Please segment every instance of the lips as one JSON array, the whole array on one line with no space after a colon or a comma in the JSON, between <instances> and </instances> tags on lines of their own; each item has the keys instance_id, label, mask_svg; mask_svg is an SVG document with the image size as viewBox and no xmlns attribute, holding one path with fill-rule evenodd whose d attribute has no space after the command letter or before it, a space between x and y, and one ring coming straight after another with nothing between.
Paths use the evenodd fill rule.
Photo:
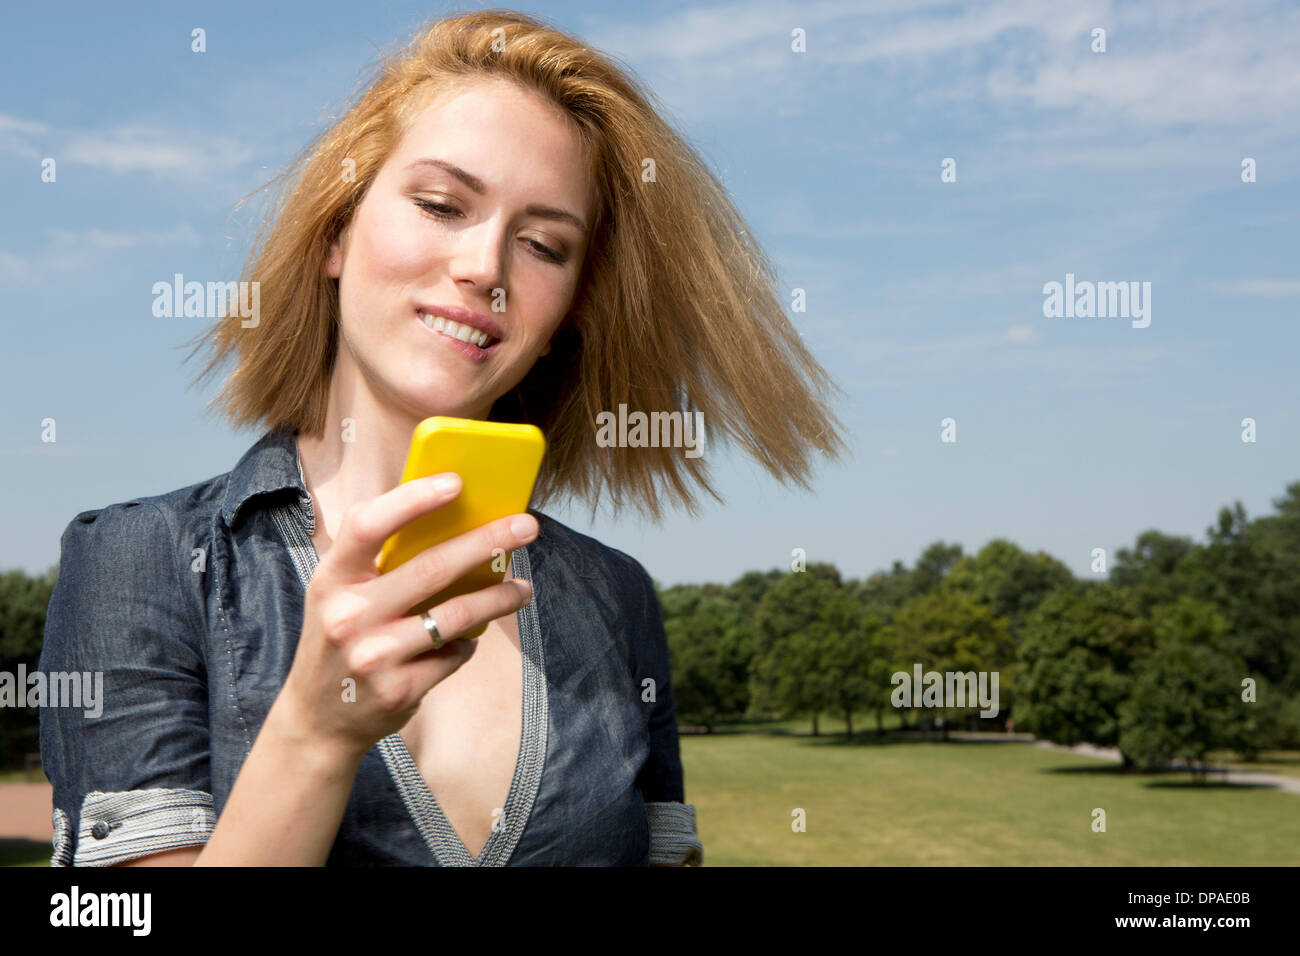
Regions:
<instances>
[{"instance_id":1,"label":"lips","mask_svg":"<svg viewBox=\"0 0 1300 956\"><path fill-rule=\"evenodd\" d=\"M434 336L469 360L475 362L485 362L500 346L500 339L487 339L486 348L475 343L484 341L485 333L468 325L462 325L439 315L416 311L415 317L430 335Z\"/></svg>"},{"instance_id":2,"label":"lips","mask_svg":"<svg viewBox=\"0 0 1300 956\"><path fill-rule=\"evenodd\" d=\"M487 335L489 339L486 344L490 346L504 337L504 330L490 317L484 314L452 305L422 304L416 307L422 319L426 316L436 318L440 317L453 323Z\"/></svg>"},{"instance_id":3,"label":"lips","mask_svg":"<svg viewBox=\"0 0 1300 956\"><path fill-rule=\"evenodd\" d=\"M422 314L422 321L430 329L459 341L468 343L485 350L497 341L484 332L470 326L457 323L440 315Z\"/></svg>"}]
</instances>

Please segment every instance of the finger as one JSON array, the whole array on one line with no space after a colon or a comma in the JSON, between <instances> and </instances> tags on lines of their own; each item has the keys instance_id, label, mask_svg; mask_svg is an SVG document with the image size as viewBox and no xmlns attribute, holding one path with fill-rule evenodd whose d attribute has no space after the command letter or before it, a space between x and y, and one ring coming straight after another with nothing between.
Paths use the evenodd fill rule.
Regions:
<instances>
[{"instance_id":1,"label":"finger","mask_svg":"<svg viewBox=\"0 0 1300 956\"><path fill-rule=\"evenodd\" d=\"M410 668L410 676L414 683L425 692L456 671L472 657L476 651L479 643L478 638L456 640L445 645L442 649L418 656L403 666Z\"/></svg>"},{"instance_id":2,"label":"finger","mask_svg":"<svg viewBox=\"0 0 1300 956\"><path fill-rule=\"evenodd\" d=\"M485 564L502 552L507 554L535 539L539 530L536 518L525 512L493 521L427 549L400 566L367 583L364 590L373 612L383 619L405 615L409 610L442 591L471 571Z\"/></svg>"},{"instance_id":3,"label":"finger","mask_svg":"<svg viewBox=\"0 0 1300 956\"><path fill-rule=\"evenodd\" d=\"M434 649L431 635L425 626L422 615L408 616L402 626L403 661L431 653L442 655L456 645L470 642L459 639L479 626L516 612L532 600L532 590L526 581L513 579L448 600L433 607L430 612L436 624L439 635L447 643L439 650Z\"/></svg>"},{"instance_id":4,"label":"finger","mask_svg":"<svg viewBox=\"0 0 1300 956\"><path fill-rule=\"evenodd\" d=\"M376 574L374 563L383 543L399 529L415 519L452 501L459 495L462 485L459 477L454 471L401 483L397 488L371 499L354 505L345 512L338 535L321 564L329 563L329 572L339 580L350 583L371 578Z\"/></svg>"}]
</instances>

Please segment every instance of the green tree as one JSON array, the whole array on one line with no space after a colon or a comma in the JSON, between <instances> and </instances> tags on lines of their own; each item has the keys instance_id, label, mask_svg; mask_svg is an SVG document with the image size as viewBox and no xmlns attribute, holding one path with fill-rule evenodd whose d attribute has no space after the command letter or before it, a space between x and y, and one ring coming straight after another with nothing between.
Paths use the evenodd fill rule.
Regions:
<instances>
[{"instance_id":1,"label":"green tree","mask_svg":"<svg viewBox=\"0 0 1300 956\"><path fill-rule=\"evenodd\" d=\"M1173 601L1181 594L1190 594L1193 584L1186 572L1187 561L1201 547L1185 536L1170 536L1153 528L1138 534L1133 548L1119 548L1108 576L1110 584L1133 591L1144 614L1157 604Z\"/></svg>"},{"instance_id":2,"label":"green tree","mask_svg":"<svg viewBox=\"0 0 1300 956\"><path fill-rule=\"evenodd\" d=\"M1158 648L1140 662L1128 699L1120 706L1119 748L1134 764L1149 770L1179 759L1188 762L1197 781L1204 781L1208 752L1220 749L1243 750L1258 735L1257 711L1242 701L1240 680L1245 670L1245 663L1222 650L1228 625L1214 605L1184 596L1171 603L1156 606L1151 613Z\"/></svg>"},{"instance_id":3,"label":"green tree","mask_svg":"<svg viewBox=\"0 0 1300 956\"><path fill-rule=\"evenodd\" d=\"M1081 583L1050 595L1024 622L1019 650L1020 666L1017 683L1017 725L1047 740L1066 746L1087 742L1098 746L1119 746L1119 707L1129 696L1137 662L1154 648L1155 638L1150 621L1141 614L1135 594L1107 583Z\"/></svg>"},{"instance_id":4,"label":"green tree","mask_svg":"<svg viewBox=\"0 0 1300 956\"><path fill-rule=\"evenodd\" d=\"M18 666L23 664L29 674L38 668L46 612L57 575L57 569L52 568L41 576L30 576L18 569L0 573L0 670L16 675ZM0 767L13 768L22 766L25 754L39 752L39 713L37 708L0 707Z\"/></svg>"},{"instance_id":5,"label":"green tree","mask_svg":"<svg viewBox=\"0 0 1300 956\"><path fill-rule=\"evenodd\" d=\"M814 735L819 734L819 714L827 708L827 685L821 671L826 629L821 610L841 593L842 585L838 571L829 564L812 563L802 572L792 572L769 586L754 612L754 655L750 678L751 712L758 714L771 711L787 714L811 714Z\"/></svg>"},{"instance_id":6,"label":"green tree","mask_svg":"<svg viewBox=\"0 0 1300 956\"><path fill-rule=\"evenodd\" d=\"M971 596L940 588L932 594L910 600L895 616L893 627L896 642L895 657L899 670L911 675L914 664L920 664L923 671L954 672L999 672L999 698L1004 685L1013 685L1014 646L1004 620ZM938 708L933 715L942 718L945 738L954 721L979 714L978 706ZM913 700L914 708L921 703Z\"/></svg>"},{"instance_id":7,"label":"green tree","mask_svg":"<svg viewBox=\"0 0 1300 956\"><path fill-rule=\"evenodd\" d=\"M894 614L913 594L912 573L899 561L895 561L890 572L878 572L869 576L865 581L855 583L850 586L850 590L868 613L874 613L887 623L891 621Z\"/></svg>"},{"instance_id":8,"label":"green tree","mask_svg":"<svg viewBox=\"0 0 1300 956\"><path fill-rule=\"evenodd\" d=\"M957 565L949 576L946 586L959 588L970 575L972 593L990 608L995 615L1006 620L1012 633L1016 634L1025 617L1050 594L1073 583L1076 579L1066 566L1046 553L1029 554L1003 539L997 539L984 547L971 559L965 559Z\"/></svg>"},{"instance_id":9,"label":"green tree","mask_svg":"<svg viewBox=\"0 0 1300 956\"><path fill-rule=\"evenodd\" d=\"M891 677L895 670L894 630L872 613L865 618L863 625L863 643L867 661L866 672L866 693L862 703L875 718L877 735L884 734L883 715L892 707L891 698L893 687Z\"/></svg>"},{"instance_id":10,"label":"green tree","mask_svg":"<svg viewBox=\"0 0 1300 956\"><path fill-rule=\"evenodd\" d=\"M825 709L838 711L845 716L847 737L853 737L852 715L854 711L867 704L872 694L871 684L874 647L867 629L861 606L848 592L840 591L823 606L814 627L815 639L813 643L818 653L817 672L820 679L820 703Z\"/></svg>"},{"instance_id":11,"label":"green tree","mask_svg":"<svg viewBox=\"0 0 1300 956\"><path fill-rule=\"evenodd\" d=\"M672 619L691 614L704 596L702 589L697 585L676 585L668 588L660 589L656 584L656 593L661 607L662 615L665 625Z\"/></svg>"},{"instance_id":12,"label":"green tree","mask_svg":"<svg viewBox=\"0 0 1300 956\"><path fill-rule=\"evenodd\" d=\"M664 622L672 663L674 698L679 722L692 725L703 725L710 734L718 723L742 717L748 708L748 683L752 647L742 615L732 602L723 598L700 596L692 605L688 613L675 615Z\"/></svg>"},{"instance_id":13,"label":"green tree","mask_svg":"<svg viewBox=\"0 0 1300 956\"><path fill-rule=\"evenodd\" d=\"M1065 565L1043 552L1029 554L1010 541L999 538L989 542L974 555L962 559L955 564L940 589L967 595L989 609L997 618L1004 621L1014 647L1019 647L1021 629L1026 618L1048 595L1074 584L1076 579ZM1014 712L1016 700L1016 673L1020 665L1014 661L1006 664L1001 676L1002 707L996 723L1004 725Z\"/></svg>"},{"instance_id":14,"label":"green tree","mask_svg":"<svg viewBox=\"0 0 1300 956\"><path fill-rule=\"evenodd\" d=\"M1280 514L1249 522L1240 503L1220 511L1217 526L1207 529L1209 544L1188 556L1183 573L1192 581L1190 593L1221 608L1229 626L1224 649L1244 660L1252 673L1259 674L1289 695L1300 695L1300 481L1289 486L1286 495L1274 502Z\"/></svg>"},{"instance_id":15,"label":"green tree","mask_svg":"<svg viewBox=\"0 0 1300 956\"><path fill-rule=\"evenodd\" d=\"M751 571L744 574L727 587L727 595L745 619L750 620L767 589L775 582L783 578L787 572L773 569L765 572Z\"/></svg>"},{"instance_id":16,"label":"green tree","mask_svg":"<svg viewBox=\"0 0 1300 956\"><path fill-rule=\"evenodd\" d=\"M850 590L869 615L873 614L887 624L892 622L894 614L912 598L923 596L938 587L962 557L961 544L947 544L941 541L930 544L918 559L916 569L908 569L901 561L895 561L890 571L873 574L864 581L850 585Z\"/></svg>"},{"instance_id":17,"label":"green tree","mask_svg":"<svg viewBox=\"0 0 1300 956\"><path fill-rule=\"evenodd\" d=\"M953 567L962 559L962 548L960 544L947 544L943 542L934 542L926 548L918 559L913 575L912 588L912 597L918 597L927 594L938 588L948 575Z\"/></svg>"}]
</instances>

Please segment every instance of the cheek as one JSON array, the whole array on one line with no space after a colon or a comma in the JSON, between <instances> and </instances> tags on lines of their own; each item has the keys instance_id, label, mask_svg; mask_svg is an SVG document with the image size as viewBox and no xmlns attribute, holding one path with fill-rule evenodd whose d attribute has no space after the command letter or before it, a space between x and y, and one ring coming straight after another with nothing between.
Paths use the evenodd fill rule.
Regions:
<instances>
[{"instance_id":1,"label":"cheek","mask_svg":"<svg viewBox=\"0 0 1300 956\"><path fill-rule=\"evenodd\" d=\"M516 302L527 302L526 306L517 312L515 319L526 332L538 355L558 330L568 312L571 302L571 283L557 282L552 279L517 284Z\"/></svg>"},{"instance_id":2,"label":"cheek","mask_svg":"<svg viewBox=\"0 0 1300 956\"><path fill-rule=\"evenodd\" d=\"M556 316L556 323L564 316L571 305L576 291L578 276L577 272L555 270L552 266L539 266L532 270L529 280L520 284L528 294L528 300L533 306L531 310L535 316Z\"/></svg>"},{"instance_id":3,"label":"cheek","mask_svg":"<svg viewBox=\"0 0 1300 956\"><path fill-rule=\"evenodd\" d=\"M369 209L361 226L354 236L352 253L359 259L362 269L370 281L404 281L426 269L431 248L428 237L417 218L397 203Z\"/></svg>"}]
</instances>

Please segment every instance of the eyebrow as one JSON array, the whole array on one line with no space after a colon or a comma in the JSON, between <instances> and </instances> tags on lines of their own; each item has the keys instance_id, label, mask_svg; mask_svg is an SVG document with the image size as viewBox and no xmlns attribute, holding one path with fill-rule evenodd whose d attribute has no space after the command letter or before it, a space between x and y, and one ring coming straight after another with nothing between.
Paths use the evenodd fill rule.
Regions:
<instances>
[{"instance_id":1,"label":"eyebrow","mask_svg":"<svg viewBox=\"0 0 1300 956\"><path fill-rule=\"evenodd\" d=\"M482 180L454 164L443 160L431 158L420 158L407 165L407 170L421 166L432 166L443 170L455 177L477 194L484 195L488 188ZM586 234L587 226L579 217L565 210L540 204L531 204L524 209L526 214L549 220L570 223Z\"/></svg>"}]
</instances>

